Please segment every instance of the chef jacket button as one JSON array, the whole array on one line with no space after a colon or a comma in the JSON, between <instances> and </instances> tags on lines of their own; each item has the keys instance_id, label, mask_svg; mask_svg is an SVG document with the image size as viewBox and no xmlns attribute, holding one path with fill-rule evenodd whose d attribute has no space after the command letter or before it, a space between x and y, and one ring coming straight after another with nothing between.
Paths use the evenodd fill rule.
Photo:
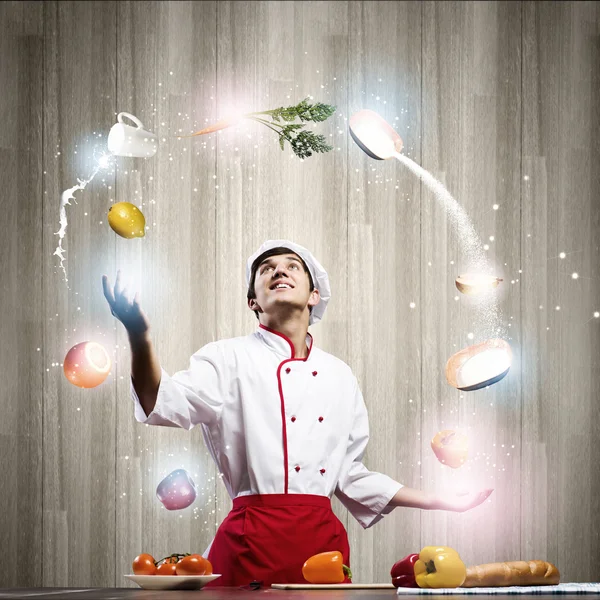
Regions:
<instances>
[{"instance_id":1,"label":"chef jacket button","mask_svg":"<svg viewBox=\"0 0 600 600\"><path fill-rule=\"evenodd\" d=\"M313 371L312 374L313 376L317 376L318 372L317 374L317 371Z\"/></svg>"},{"instance_id":2,"label":"chef jacket button","mask_svg":"<svg viewBox=\"0 0 600 600\"><path fill-rule=\"evenodd\" d=\"M286 373L290 373L291 369L289 367L287 368L286 369Z\"/></svg>"},{"instance_id":3,"label":"chef jacket button","mask_svg":"<svg viewBox=\"0 0 600 600\"><path fill-rule=\"evenodd\" d=\"M295 467L295 471L298 472L300 471L300 466L296 465Z\"/></svg>"},{"instance_id":4,"label":"chef jacket button","mask_svg":"<svg viewBox=\"0 0 600 600\"><path fill-rule=\"evenodd\" d=\"M294 416L292 416L291 419L292 422L295 422L296 421L296 417Z\"/></svg>"},{"instance_id":5,"label":"chef jacket button","mask_svg":"<svg viewBox=\"0 0 600 600\"><path fill-rule=\"evenodd\" d=\"M318 418L319 422L321 422L325 419L321 416Z\"/></svg>"},{"instance_id":6,"label":"chef jacket button","mask_svg":"<svg viewBox=\"0 0 600 600\"><path fill-rule=\"evenodd\" d=\"M321 468L320 471L320 472L322 475L327 471L323 468Z\"/></svg>"}]
</instances>

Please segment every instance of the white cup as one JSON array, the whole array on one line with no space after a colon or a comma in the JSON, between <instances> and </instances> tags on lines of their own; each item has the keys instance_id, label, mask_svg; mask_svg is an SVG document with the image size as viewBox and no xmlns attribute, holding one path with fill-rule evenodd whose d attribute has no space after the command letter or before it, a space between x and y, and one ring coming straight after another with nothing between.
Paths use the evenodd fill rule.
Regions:
<instances>
[{"instance_id":1,"label":"white cup","mask_svg":"<svg viewBox=\"0 0 600 600\"><path fill-rule=\"evenodd\" d=\"M139 119L130 113L122 112L117 115L118 123L112 126L108 136L108 148L111 153L118 156L133 157L142 157L147 158L153 156L157 150L157 135L143 129L143 125ZM135 123L138 127L133 127L122 122L124 117L128 118Z\"/></svg>"}]
</instances>

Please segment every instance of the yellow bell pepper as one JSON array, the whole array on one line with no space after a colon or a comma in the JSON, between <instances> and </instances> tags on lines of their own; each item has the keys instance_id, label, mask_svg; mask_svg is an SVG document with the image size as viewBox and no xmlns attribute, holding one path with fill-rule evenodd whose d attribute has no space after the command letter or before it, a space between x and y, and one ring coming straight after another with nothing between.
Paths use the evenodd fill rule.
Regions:
<instances>
[{"instance_id":1,"label":"yellow bell pepper","mask_svg":"<svg viewBox=\"0 0 600 600\"><path fill-rule=\"evenodd\" d=\"M422 549L419 555L419 558L414 565L415 578L419 587L424 588L453 588L460 587L464 582L466 578L466 567L455 550L449 547L431 546L427 546Z\"/></svg>"}]
</instances>

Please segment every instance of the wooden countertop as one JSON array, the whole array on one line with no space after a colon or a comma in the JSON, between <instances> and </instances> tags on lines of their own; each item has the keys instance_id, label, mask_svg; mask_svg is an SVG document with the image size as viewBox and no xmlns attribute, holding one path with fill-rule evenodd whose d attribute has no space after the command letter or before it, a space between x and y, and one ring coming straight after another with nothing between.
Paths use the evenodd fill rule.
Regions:
<instances>
[{"instance_id":1,"label":"wooden countertop","mask_svg":"<svg viewBox=\"0 0 600 600\"><path fill-rule=\"evenodd\" d=\"M269 588L255 590L222 587L213 589L207 588L200 590L153 591L128 588L26 588L0 589L0 600L31 598L37 600L184 600L223 600L258 597L267 600L264 596L277 600L334 600L360 598L369 598L375 600L390 600L398 597L393 589L350 589L328 590L280 590ZM448 600L455 599L465 600L465 595L429 595L426 600ZM565 594L560 596L560 600L583 600L581 595ZM494 595L492 600L515 600L515 595ZM424 600L423 596L403 595L401 600Z\"/></svg>"}]
</instances>

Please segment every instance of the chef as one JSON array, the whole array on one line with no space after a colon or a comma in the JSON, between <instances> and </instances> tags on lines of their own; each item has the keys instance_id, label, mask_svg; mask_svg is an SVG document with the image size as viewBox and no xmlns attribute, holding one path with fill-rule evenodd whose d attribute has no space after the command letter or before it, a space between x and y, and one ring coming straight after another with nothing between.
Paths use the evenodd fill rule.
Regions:
<instances>
[{"instance_id":1,"label":"chef","mask_svg":"<svg viewBox=\"0 0 600 600\"><path fill-rule=\"evenodd\" d=\"M364 529L373 526L397 506L464 511L483 503L492 490L446 498L406 487L386 475L368 470L362 461L369 437L368 414L358 383L348 364L317 347L307 327L323 318L331 294L328 273L308 249L288 240L269 240L247 259L246 274L248 305L258 318L258 328L250 335L208 343L191 357L188 369L170 376L160 365L149 335L149 321L140 305L137 293L132 301L128 298L117 274L114 291L103 276L104 293L114 316L122 322L128 332L132 355L131 391L135 408L135 418L141 423L190 429L199 424L234 507L221 524L207 554L215 572L223 575L211 585L238 586L261 580L265 586L274 583L304 583L301 567L311 555L332 550L341 551L345 564L350 566L348 535L331 508L331 499L334 494Z\"/></svg>"}]
</instances>

